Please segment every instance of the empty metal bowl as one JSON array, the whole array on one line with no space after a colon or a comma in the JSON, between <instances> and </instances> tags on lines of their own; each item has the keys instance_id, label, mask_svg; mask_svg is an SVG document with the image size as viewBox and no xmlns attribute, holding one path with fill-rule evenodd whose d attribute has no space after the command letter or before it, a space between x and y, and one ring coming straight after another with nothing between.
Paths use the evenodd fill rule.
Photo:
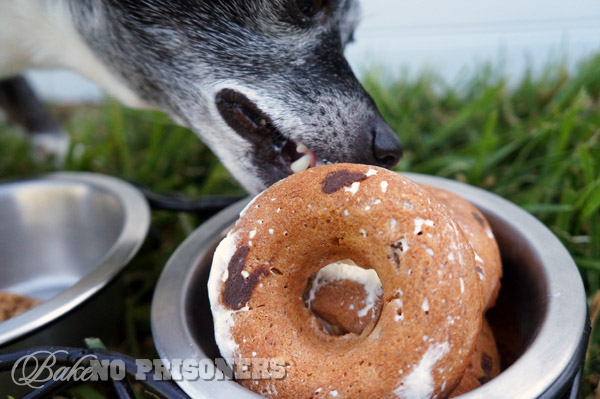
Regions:
<instances>
[{"instance_id":1,"label":"empty metal bowl","mask_svg":"<svg viewBox=\"0 0 600 399\"><path fill-rule=\"evenodd\" d=\"M90 299L107 286L131 259L144 241L149 225L149 208L143 196L129 184L108 176L86 173L57 173L34 179L0 184L0 291L26 295L43 301L40 305L0 324L0 350L39 345L83 345L82 339L89 335L98 336L109 329L115 329L113 312L120 307L110 301L120 302L121 298Z\"/></svg>"},{"instance_id":2,"label":"empty metal bowl","mask_svg":"<svg viewBox=\"0 0 600 399\"><path fill-rule=\"evenodd\" d=\"M587 346L588 322L585 292L579 273L570 255L557 238L539 221L517 206L489 192L464 184L440 178L415 174L405 174L415 181L446 189L462 196L479 208L489 220L500 247L504 266L502 287L497 304L487 315L494 329L503 361L503 371L499 376L475 390L460 397L466 399L494 399L574 398L577 392L577 375ZM213 359L220 356L215 341L206 285L215 247L238 217L246 201L223 211L198 228L175 252L164 269L156 289L152 305L152 328L157 349L162 359ZM183 380L177 382L193 399L238 398L258 398L260 397L230 380Z\"/></svg>"}]
</instances>

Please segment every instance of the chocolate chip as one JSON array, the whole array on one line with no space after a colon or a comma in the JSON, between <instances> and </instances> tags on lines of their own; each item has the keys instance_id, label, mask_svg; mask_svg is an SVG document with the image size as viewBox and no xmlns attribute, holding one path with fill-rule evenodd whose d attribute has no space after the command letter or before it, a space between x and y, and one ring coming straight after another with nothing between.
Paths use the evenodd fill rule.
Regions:
<instances>
[{"instance_id":1,"label":"chocolate chip","mask_svg":"<svg viewBox=\"0 0 600 399\"><path fill-rule=\"evenodd\" d=\"M368 177L364 174L359 172L351 172L347 170L340 170L334 171L328 173L325 178L322 182L322 191L326 194L331 194L337 191L343 187L348 186L355 182L364 180Z\"/></svg>"},{"instance_id":2,"label":"chocolate chip","mask_svg":"<svg viewBox=\"0 0 600 399\"><path fill-rule=\"evenodd\" d=\"M238 310L245 306L250 299L254 289L258 283L262 275L267 273L264 268L260 267L246 278L241 274L245 266L245 262L249 251L249 246L241 246L236 251L230 260L228 267L228 278L225 282L225 288L222 294L222 300L225 305L231 309Z\"/></svg>"},{"instance_id":3,"label":"chocolate chip","mask_svg":"<svg viewBox=\"0 0 600 399\"><path fill-rule=\"evenodd\" d=\"M390 246L391 258L393 261L396 267L396 269L400 269L401 265L401 258L402 254L404 251L402 240L398 240Z\"/></svg>"},{"instance_id":4,"label":"chocolate chip","mask_svg":"<svg viewBox=\"0 0 600 399\"><path fill-rule=\"evenodd\" d=\"M392 257L397 269L399 269L401 265L400 260L400 258L397 252L395 251L392 252Z\"/></svg>"},{"instance_id":5,"label":"chocolate chip","mask_svg":"<svg viewBox=\"0 0 600 399\"><path fill-rule=\"evenodd\" d=\"M481 216L477 213L475 212L471 212L472 215L481 226L482 227L484 227L484 221Z\"/></svg>"},{"instance_id":6,"label":"chocolate chip","mask_svg":"<svg viewBox=\"0 0 600 399\"><path fill-rule=\"evenodd\" d=\"M486 383L490 380L487 376L483 376L477 379L480 384L482 385Z\"/></svg>"},{"instance_id":7,"label":"chocolate chip","mask_svg":"<svg viewBox=\"0 0 600 399\"><path fill-rule=\"evenodd\" d=\"M493 364L492 358L486 353L482 353L481 360L481 366L483 373L484 371L484 376L478 378L478 380L482 385L490 380L491 380L491 375Z\"/></svg>"}]
</instances>

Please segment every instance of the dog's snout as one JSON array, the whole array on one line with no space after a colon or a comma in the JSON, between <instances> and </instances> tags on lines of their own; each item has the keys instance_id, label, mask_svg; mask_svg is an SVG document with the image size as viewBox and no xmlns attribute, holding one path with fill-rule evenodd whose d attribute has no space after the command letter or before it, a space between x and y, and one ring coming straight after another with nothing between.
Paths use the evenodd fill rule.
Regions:
<instances>
[{"instance_id":1,"label":"dog's snout","mask_svg":"<svg viewBox=\"0 0 600 399\"><path fill-rule=\"evenodd\" d=\"M382 167L391 168L397 165L402 156L402 143L394 132L383 119L377 118L372 129L373 137L373 149L375 157Z\"/></svg>"}]
</instances>

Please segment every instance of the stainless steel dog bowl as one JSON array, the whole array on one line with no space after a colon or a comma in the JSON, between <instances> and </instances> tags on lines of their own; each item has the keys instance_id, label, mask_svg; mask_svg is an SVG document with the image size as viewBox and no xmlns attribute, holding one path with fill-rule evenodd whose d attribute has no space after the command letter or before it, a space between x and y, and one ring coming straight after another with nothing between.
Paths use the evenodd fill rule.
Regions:
<instances>
[{"instance_id":1,"label":"stainless steel dog bowl","mask_svg":"<svg viewBox=\"0 0 600 399\"><path fill-rule=\"evenodd\" d=\"M489 192L464 184L440 178L415 174L406 174L413 180L452 191L469 200L483 212L491 224L502 252L504 271L501 293L497 305L488 315L496 334L504 364L504 370L498 377L462 397L466 399L499 399L514 398L525 399L573 397L573 380L583 358L587 342L587 308L584 288L578 271L570 255L556 237L539 221L517 206ZM156 289L152 307L152 328L157 349L162 359L203 359L220 357L214 340L212 319L209 307L206 284L215 247L237 218L245 203L238 203L215 216L195 231L175 252L164 269ZM182 389L194 399L241 398L260 398L232 381L205 380L199 379L178 381Z\"/></svg>"},{"instance_id":2,"label":"stainless steel dog bowl","mask_svg":"<svg viewBox=\"0 0 600 399\"><path fill-rule=\"evenodd\" d=\"M56 173L36 179L0 184L0 290L30 296L43 301L39 306L0 324L0 350L37 345L83 345L81 339L90 334L97 336L107 329L115 329L111 316L118 307L108 303L105 298L102 302L90 299L108 285L136 253L145 238L149 224L149 207L140 193L128 184L112 177L86 173ZM82 312L84 301L88 311Z\"/></svg>"}]
</instances>

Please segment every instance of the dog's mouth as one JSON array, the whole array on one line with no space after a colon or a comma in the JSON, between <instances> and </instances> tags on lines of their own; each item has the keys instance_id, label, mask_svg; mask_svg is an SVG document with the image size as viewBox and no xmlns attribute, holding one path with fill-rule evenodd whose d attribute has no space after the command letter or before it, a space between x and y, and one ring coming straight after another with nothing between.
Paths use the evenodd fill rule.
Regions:
<instances>
[{"instance_id":1,"label":"dog's mouth","mask_svg":"<svg viewBox=\"0 0 600 399\"><path fill-rule=\"evenodd\" d=\"M259 169L260 177L269 185L294 173L300 172L321 163L317 155L303 144L285 137L274 125L268 115L264 112L253 102L241 93L231 89L223 89L217 93L215 101L220 114L225 121L235 132L252 145L254 162Z\"/></svg>"}]
</instances>

